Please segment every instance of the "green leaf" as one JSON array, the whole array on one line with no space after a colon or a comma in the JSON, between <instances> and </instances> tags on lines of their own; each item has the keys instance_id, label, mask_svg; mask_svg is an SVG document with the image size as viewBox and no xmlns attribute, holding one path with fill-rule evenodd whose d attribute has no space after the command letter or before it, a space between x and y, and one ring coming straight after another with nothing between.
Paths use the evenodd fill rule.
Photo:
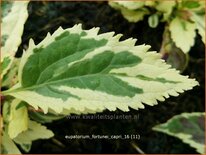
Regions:
<instances>
[{"instance_id":1,"label":"green leaf","mask_svg":"<svg viewBox=\"0 0 206 155\"><path fill-rule=\"evenodd\" d=\"M157 14L153 14L155 15L151 15L148 19L148 22L150 27L155 28L157 27L159 22L159 18Z\"/></svg>"},{"instance_id":2,"label":"green leaf","mask_svg":"<svg viewBox=\"0 0 206 155\"><path fill-rule=\"evenodd\" d=\"M6 73L7 73L11 66L14 59L14 56L9 53L5 53L7 54L2 54L1 57L0 67L1 65L0 73L2 79Z\"/></svg>"},{"instance_id":3,"label":"green leaf","mask_svg":"<svg viewBox=\"0 0 206 155\"><path fill-rule=\"evenodd\" d=\"M10 138L6 132L3 132L2 139L2 144L3 148L1 149L1 153L4 154L21 154L21 153L17 147L12 140L11 138L10 140Z\"/></svg>"},{"instance_id":4,"label":"green leaf","mask_svg":"<svg viewBox=\"0 0 206 155\"><path fill-rule=\"evenodd\" d=\"M205 154L205 124L204 126L205 118L205 113L195 112L191 113L183 113L180 115L175 116L169 120L165 123L155 126L153 129L156 131L162 132L172 136L176 137L180 139L184 142L188 144L192 147L196 148L197 152L202 153L200 154Z\"/></svg>"},{"instance_id":5,"label":"green leaf","mask_svg":"<svg viewBox=\"0 0 206 155\"><path fill-rule=\"evenodd\" d=\"M173 19L169 25L169 29L171 33L171 37L172 39L175 43L177 47L178 47L185 53L189 52L190 49L194 44L196 34L195 29L196 29L196 25L195 24L188 21L183 20L178 17L177 17Z\"/></svg>"},{"instance_id":6,"label":"green leaf","mask_svg":"<svg viewBox=\"0 0 206 155\"><path fill-rule=\"evenodd\" d=\"M2 62L1 65L1 66L3 69L4 71L6 69L11 62L11 61L10 57L5 57Z\"/></svg>"},{"instance_id":7,"label":"green leaf","mask_svg":"<svg viewBox=\"0 0 206 155\"><path fill-rule=\"evenodd\" d=\"M10 109L9 121L8 128L8 135L9 135L11 139L15 138L17 135L26 130L27 130L28 126L28 115L27 108L26 106L22 106L18 108L17 108L21 103L22 105L22 101L18 100L19 99L15 99L11 102Z\"/></svg>"},{"instance_id":8,"label":"green leaf","mask_svg":"<svg viewBox=\"0 0 206 155\"><path fill-rule=\"evenodd\" d=\"M15 138L14 137L14 142L20 145L23 150L24 148L24 151L28 152L30 150L32 142L33 141L40 139L46 139L50 138L54 136L53 132L49 130L44 126L43 126L40 124L36 122L30 120L29 123L29 125L28 130L25 131L20 134Z\"/></svg>"},{"instance_id":9,"label":"green leaf","mask_svg":"<svg viewBox=\"0 0 206 155\"><path fill-rule=\"evenodd\" d=\"M29 152L31 148L32 144L25 144L21 143L23 144L19 144L23 151L24 150L25 152Z\"/></svg>"},{"instance_id":10,"label":"green leaf","mask_svg":"<svg viewBox=\"0 0 206 155\"><path fill-rule=\"evenodd\" d=\"M61 119L64 117L65 117L65 116L53 114L51 113L43 114L45 113L31 111L29 114L30 118L38 122L43 123L51 123L53 121Z\"/></svg>"},{"instance_id":11,"label":"green leaf","mask_svg":"<svg viewBox=\"0 0 206 155\"><path fill-rule=\"evenodd\" d=\"M182 6L190 9L197 8L200 6L199 2L195 0L185 0L182 2Z\"/></svg>"},{"instance_id":12,"label":"green leaf","mask_svg":"<svg viewBox=\"0 0 206 155\"><path fill-rule=\"evenodd\" d=\"M13 5L14 2L12 1L2 1L1 5L2 15L1 13L1 18L3 18L8 15L11 11L11 9Z\"/></svg>"},{"instance_id":13,"label":"green leaf","mask_svg":"<svg viewBox=\"0 0 206 155\"><path fill-rule=\"evenodd\" d=\"M18 58L14 58L14 59L9 70L8 71L4 76L2 80L2 82L1 86L3 87L7 87L9 88L15 85L18 81L17 74L18 76L17 72L18 74L18 70L20 59Z\"/></svg>"},{"instance_id":14,"label":"green leaf","mask_svg":"<svg viewBox=\"0 0 206 155\"><path fill-rule=\"evenodd\" d=\"M115 9L120 10L122 14L124 17L125 18L130 22L137 22L143 20L144 16L148 14L150 12L145 8L141 8L142 6L142 1L141 4L136 3L136 2L109 2L109 5ZM138 9L132 9L132 6L135 8L140 8ZM136 5L132 5L131 5L131 3L134 4ZM121 3L125 4L123 5L121 5ZM130 4L127 4L128 3Z\"/></svg>"},{"instance_id":15,"label":"green leaf","mask_svg":"<svg viewBox=\"0 0 206 155\"><path fill-rule=\"evenodd\" d=\"M29 1L13 1L5 0L7 1L3 1L1 5L2 12L1 27L1 41L2 39L1 48L1 64L3 64L3 68L1 68L1 78L6 74L10 67L14 58L14 56L18 48L18 47L21 43L21 37L23 33L24 25L25 22L28 16L27 7ZM9 64L8 62L9 59Z\"/></svg>"},{"instance_id":16,"label":"green leaf","mask_svg":"<svg viewBox=\"0 0 206 155\"><path fill-rule=\"evenodd\" d=\"M98 34L98 28L94 28L89 30L82 30L81 25L75 25L73 28L65 29L60 28L51 35L49 34L42 42L37 45L31 40L28 49L24 54L20 62L19 75L19 83L11 89L2 93L5 95L11 95L28 103L36 109L41 108L46 113L49 111L60 113L65 109L68 113L78 113L99 112L108 109L112 112L118 108L124 111L129 111L129 107L135 109L144 108L143 103L152 106L157 104L157 100L163 101L171 95L176 97L185 90L191 89L198 84L198 82L185 76L180 75L179 72L172 68L161 59L161 55L154 52L147 52L150 46L144 45L134 46L137 39L128 39L124 41L119 41L121 35L113 36L114 32Z\"/></svg>"},{"instance_id":17,"label":"green leaf","mask_svg":"<svg viewBox=\"0 0 206 155\"><path fill-rule=\"evenodd\" d=\"M10 111L11 107L10 109L10 103L11 101L7 99L8 100L5 100L3 105L2 112L3 118L3 122L7 124L8 122L9 124L10 115Z\"/></svg>"}]
</instances>

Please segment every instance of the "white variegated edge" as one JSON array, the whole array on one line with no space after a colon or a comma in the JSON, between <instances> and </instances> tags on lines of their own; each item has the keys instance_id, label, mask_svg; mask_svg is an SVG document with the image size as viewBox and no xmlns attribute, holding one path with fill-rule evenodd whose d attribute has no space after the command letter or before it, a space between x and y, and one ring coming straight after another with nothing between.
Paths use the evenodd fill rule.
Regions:
<instances>
[{"instance_id":1,"label":"white variegated edge","mask_svg":"<svg viewBox=\"0 0 206 155\"><path fill-rule=\"evenodd\" d=\"M168 80L177 81L181 82L173 86L173 85L168 83L160 85L157 84L160 82L152 82L141 80L133 80L129 77L123 77L117 76L117 78L127 82L129 81L132 86L136 86L142 88L145 94L136 94L133 98L125 97L120 97L107 94L102 92L98 92L92 91L88 89L83 89L73 88L62 86L56 89L70 92L71 93L78 96L82 99L80 103L78 99L73 98L69 98L67 101L63 101L62 99L46 97L31 91L23 90L25 91L11 91L9 94L17 98L21 99L25 101L31 105L36 109L41 108L46 114L49 110L59 113L63 112L76 113L87 113L100 112L106 109L113 111L118 108L124 111L128 111L130 107L134 109L144 108L143 103L151 106L157 104L156 100L163 101L171 95L176 96L186 90L190 90L199 83L193 79L188 79L188 76L183 76L179 75L179 72L173 69L162 60L160 55L155 52L147 52L150 46L144 45L135 46L136 39L130 38L124 41L119 42L120 37L122 36L121 34L114 36L114 32L111 32L98 35L99 28L94 28L89 30L84 31L88 34L82 38L84 38L107 39L108 43L103 47L101 47L89 53L79 60L67 65L71 65L76 62L82 61L88 58L92 58L96 54L111 49L116 53L126 50L139 57L144 61L133 67L126 67L118 69L114 69L109 72L112 73L127 73L127 75L132 77L141 74L153 78L165 78ZM33 49L36 48L45 47L54 41L55 38L63 33L63 32L68 31L71 33L77 33L81 34L82 31L81 24L65 30L64 31L61 27L51 35L49 32L47 36L39 45L35 45L33 40L30 40L28 51L24 53L20 63L19 72L19 77L20 83L16 85L13 89L21 87L21 77L23 68L28 59L33 53Z\"/></svg>"},{"instance_id":2,"label":"white variegated edge","mask_svg":"<svg viewBox=\"0 0 206 155\"><path fill-rule=\"evenodd\" d=\"M68 99L67 101L63 101L62 99L46 97L31 91L18 91L9 93L13 96L17 98L22 99L32 105L36 109L41 108L46 114L49 110L59 113L63 112L74 113L87 113L100 112L106 109L113 111L118 107L120 109L124 111L129 111L128 106L135 109L144 108L143 102L144 103L151 106L157 104L156 100L163 101L171 95L176 97L180 92L181 94L184 90L188 90L197 85L199 83L193 79L188 79L188 76L184 76L178 75L179 72L174 69L170 69L170 65L165 64L164 60L160 60L161 56L155 52L147 52L150 46L144 45L135 46L136 39L130 38L124 41L119 42L119 40L122 35L120 34L114 36L114 32L111 32L98 35L99 28L95 28L88 30L84 31L88 34L82 38L94 38L98 40L106 38L108 41L107 45L99 48L91 52L86 55L81 59L70 63L69 66L77 62L82 61L106 50L111 50L117 53L123 51L128 51L137 56L141 58L144 61L133 67L127 67L116 69L111 70L110 73L127 73L127 75L132 77L141 74L153 78L166 78L167 80L180 81L180 83L174 86L169 84L162 84L161 89L157 82L151 81L137 80L133 80L129 77L122 77L116 76L120 79L129 83L133 86L144 86L144 90L145 94L137 94L134 98L124 97L120 97L111 95L101 92L95 92L88 89L82 89L66 87L62 86L56 89L67 91L75 95L78 94L81 99L81 102L74 98ZM47 36L39 45L35 45L33 40L30 40L28 51L24 53L20 63L19 72L19 77L20 83L13 88L14 89L20 87L22 72L24 66L28 59L33 53L33 49L47 46L54 41L56 37L62 34L63 32L68 31L71 33L77 33L81 34L82 31L81 24L78 24L71 28L64 30L61 27L51 35L49 32ZM49 102L50 105L44 104Z\"/></svg>"},{"instance_id":3,"label":"white variegated edge","mask_svg":"<svg viewBox=\"0 0 206 155\"><path fill-rule=\"evenodd\" d=\"M23 33L24 25L25 22L28 17L27 6L29 2L29 0L24 0L26 1L14 1L12 6L11 11L8 15L3 18L2 17L1 30L1 36L4 35L8 35L8 39L5 41L5 45L1 48L1 62L5 57L9 56L11 59L12 60L8 67L1 73L1 78L6 74L12 63L15 55L16 50L17 52L18 47L21 43L21 37Z\"/></svg>"}]
</instances>

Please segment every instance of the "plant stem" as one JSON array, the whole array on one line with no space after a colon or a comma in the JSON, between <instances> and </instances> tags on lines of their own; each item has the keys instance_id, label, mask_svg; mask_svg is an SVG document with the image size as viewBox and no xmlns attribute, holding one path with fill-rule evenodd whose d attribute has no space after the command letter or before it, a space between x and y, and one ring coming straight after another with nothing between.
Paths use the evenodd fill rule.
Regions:
<instances>
[{"instance_id":1,"label":"plant stem","mask_svg":"<svg viewBox=\"0 0 206 155\"><path fill-rule=\"evenodd\" d=\"M166 54L167 56L170 51L172 47L173 42L172 41L170 36L169 27L170 26L166 25L163 33L163 37L161 46L159 54L160 53L162 56L162 58L165 58Z\"/></svg>"},{"instance_id":2,"label":"plant stem","mask_svg":"<svg viewBox=\"0 0 206 155\"><path fill-rule=\"evenodd\" d=\"M131 142L132 147L139 153L141 154L145 154L138 146L135 142Z\"/></svg>"},{"instance_id":3,"label":"plant stem","mask_svg":"<svg viewBox=\"0 0 206 155\"><path fill-rule=\"evenodd\" d=\"M61 147L64 148L66 146L64 144L55 138L50 139L52 140L52 142Z\"/></svg>"}]
</instances>

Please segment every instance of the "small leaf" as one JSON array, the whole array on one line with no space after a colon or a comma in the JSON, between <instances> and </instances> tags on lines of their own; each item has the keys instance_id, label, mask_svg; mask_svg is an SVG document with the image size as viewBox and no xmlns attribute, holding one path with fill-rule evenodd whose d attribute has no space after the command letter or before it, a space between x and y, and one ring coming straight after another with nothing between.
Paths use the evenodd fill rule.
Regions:
<instances>
[{"instance_id":1,"label":"small leaf","mask_svg":"<svg viewBox=\"0 0 206 155\"><path fill-rule=\"evenodd\" d=\"M9 88L15 85L18 81L17 75L18 71L18 70L20 59L16 58L15 57L12 63L10 68L4 76L2 80L2 82L1 86L3 87L7 87Z\"/></svg>"},{"instance_id":2,"label":"small leaf","mask_svg":"<svg viewBox=\"0 0 206 155\"><path fill-rule=\"evenodd\" d=\"M156 5L154 7L157 11L162 13L163 15L163 19L161 20L165 21L168 21L168 18L170 18L173 11L173 10L177 4L176 3L175 1L158 1Z\"/></svg>"},{"instance_id":3,"label":"small leaf","mask_svg":"<svg viewBox=\"0 0 206 155\"><path fill-rule=\"evenodd\" d=\"M17 99L14 99L11 103L10 110L10 114L8 128L8 135L9 135L11 139L15 138L17 135L26 130L27 130L28 126L28 118L27 107L25 106L21 106L21 107L17 109L17 107L23 102Z\"/></svg>"},{"instance_id":4,"label":"small leaf","mask_svg":"<svg viewBox=\"0 0 206 155\"><path fill-rule=\"evenodd\" d=\"M40 139L46 139L50 138L54 135L53 132L45 128L47 127L43 126L40 124L30 120L29 123L29 125L28 130L25 131L20 134L15 138L14 139L15 143L19 144L23 150L24 149L27 153L30 150L32 142L33 141Z\"/></svg>"},{"instance_id":5,"label":"small leaf","mask_svg":"<svg viewBox=\"0 0 206 155\"><path fill-rule=\"evenodd\" d=\"M157 14L153 14L155 15L151 15L148 19L148 22L150 27L155 28L158 26L159 22L159 18Z\"/></svg>"},{"instance_id":6,"label":"small leaf","mask_svg":"<svg viewBox=\"0 0 206 155\"><path fill-rule=\"evenodd\" d=\"M185 76L180 75L179 72L173 69L162 60L160 55L155 52L147 52L150 47L145 45L134 46L136 41L135 39L128 39L124 41L119 41L121 35L113 36L114 32L98 34L98 28L94 28L89 30L82 30L81 25L75 25L73 28L65 29L60 28L51 35L49 34L39 45L34 45L33 41L30 41L29 47L21 59L19 71L19 83L8 91L2 92L5 95L11 95L28 103L36 109L41 108L46 113L51 112L62 113L65 109L68 113L93 113L108 109L112 112L118 108L124 111L129 111L129 107L135 109L144 108L143 103L153 106L157 104L157 100L163 101L171 95L176 97L185 90L189 90L198 84L198 82Z\"/></svg>"},{"instance_id":7,"label":"small leaf","mask_svg":"<svg viewBox=\"0 0 206 155\"><path fill-rule=\"evenodd\" d=\"M143 20L144 16L148 14L150 12L145 8L140 8L136 10L132 9L128 9L131 7L126 7L127 3L129 2L124 2L125 6L119 4L121 3L119 2L120 3L116 2L109 2L109 5L115 9L120 10L122 14L124 17L125 18L130 22L137 22ZM136 3L137 2L132 2L135 3L134 7L136 7L136 5L138 6L140 4L137 4ZM140 6L142 6L142 5L141 3ZM131 5L131 4L127 4L129 5Z\"/></svg>"},{"instance_id":8,"label":"small leaf","mask_svg":"<svg viewBox=\"0 0 206 155\"><path fill-rule=\"evenodd\" d=\"M5 99L2 110L3 118L3 122L7 124L8 122L9 124L10 118L9 120L10 116L10 112L11 108L10 109L10 104L12 101L8 99L6 101Z\"/></svg>"},{"instance_id":9,"label":"small leaf","mask_svg":"<svg viewBox=\"0 0 206 155\"><path fill-rule=\"evenodd\" d=\"M6 132L3 132L2 139L2 144L3 148L1 149L1 153L4 154L21 154L21 153L17 147L12 140L11 138L10 140L10 138Z\"/></svg>"},{"instance_id":10,"label":"small leaf","mask_svg":"<svg viewBox=\"0 0 206 155\"><path fill-rule=\"evenodd\" d=\"M3 70L7 68L11 61L12 60L8 57L5 57L3 60L3 61L1 65L1 66L3 69Z\"/></svg>"},{"instance_id":11,"label":"small leaf","mask_svg":"<svg viewBox=\"0 0 206 155\"><path fill-rule=\"evenodd\" d=\"M13 56L8 53L9 54L6 54L2 55L0 64L1 68L0 70L1 78L7 73L14 59L14 56Z\"/></svg>"},{"instance_id":12,"label":"small leaf","mask_svg":"<svg viewBox=\"0 0 206 155\"><path fill-rule=\"evenodd\" d=\"M196 35L195 28L196 30L196 25L193 23L183 20L178 17L177 17L173 19L169 25L169 29L171 33L171 37L175 43L177 47L178 47L185 53L189 52L190 48L194 45L194 40Z\"/></svg>"},{"instance_id":13,"label":"small leaf","mask_svg":"<svg viewBox=\"0 0 206 155\"><path fill-rule=\"evenodd\" d=\"M144 1L135 2L131 1L116 1L114 2L130 10L135 10L143 7L145 3Z\"/></svg>"},{"instance_id":14,"label":"small leaf","mask_svg":"<svg viewBox=\"0 0 206 155\"><path fill-rule=\"evenodd\" d=\"M180 115L175 116L169 120L165 123L153 127L153 130L165 133L172 136L176 137L180 139L184 142L188 144L192 147L196 148L197 152L202 153L200 154L205 154L205 124L204 126L205 118L205 113L195 112L191 113L183 113Z\"/></svg>"}]
</instances>

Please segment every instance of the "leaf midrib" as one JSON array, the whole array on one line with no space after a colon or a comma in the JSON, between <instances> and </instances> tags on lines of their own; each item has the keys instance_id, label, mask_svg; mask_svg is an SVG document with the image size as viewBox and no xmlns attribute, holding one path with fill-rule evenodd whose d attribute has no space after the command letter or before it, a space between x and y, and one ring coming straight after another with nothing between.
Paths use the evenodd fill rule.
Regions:
<instances>
[{"instance_id":1,"label":"leaf midrib","mask_svg":"<svg viewBox=\"0 0 206 155\"><path fill-rule=\"evenodd\" d=\"M136 77L125 75L116 74L109 73L111 74L96 73L94 74L90 74L78 76L67 78L59 80L46 83L40 84L35 86L27 87L22 87L11 90L10 89L5 91L0 92L4 95L9 95L16 92L24 91L26 90L39 88L44 86L49 85L56 84L60 82L66 81L71 79L75 79L83 77L95 76L97 75L102 76L100 75L105 76L118 76L135 78Z\"/></svg>"}]
</instances>

